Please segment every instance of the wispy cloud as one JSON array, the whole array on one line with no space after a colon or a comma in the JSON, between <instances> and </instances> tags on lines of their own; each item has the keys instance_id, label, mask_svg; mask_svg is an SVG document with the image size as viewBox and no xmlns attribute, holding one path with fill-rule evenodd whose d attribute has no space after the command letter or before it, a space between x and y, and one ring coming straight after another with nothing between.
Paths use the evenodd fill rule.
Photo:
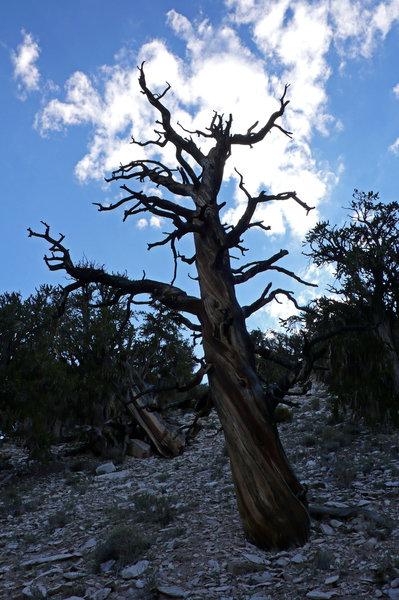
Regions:
<instances>
[{"instance_id":1,"label":"wispy cloud","mask_svg":"<svg viewBox=\"0 0 399 600\"><path fill-rule=\"evenodd\" d=\"M397 138L395 142L391 145L389 146L389 150L395 154L395 155L399 155L399 138ZM399 84L397 84L393 89L394 94L399 98Z\"/></svg>"},{"instance_id":2,"label":"wispy cloud","mask_svg":"<svg viewBox=\"0 0 399 600\"><path fill-rule=\"evenodd\" d=\"M28 93L39 90L40 73L36 64L41 50L33 35L22 30L23 40L21 44L17 47L16 51L11 50L11 60L14 66L13 76L17 81L19 99L26 100Z\"/></svg>"}]
</instances>

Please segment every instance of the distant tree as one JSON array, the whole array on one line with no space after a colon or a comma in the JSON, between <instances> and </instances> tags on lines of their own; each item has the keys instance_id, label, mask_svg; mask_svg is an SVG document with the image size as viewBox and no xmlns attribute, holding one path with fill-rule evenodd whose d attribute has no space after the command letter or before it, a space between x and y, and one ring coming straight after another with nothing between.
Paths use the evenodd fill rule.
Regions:
<instances>
[{"instance_id":1,"label":"distant tree","mask_svg":"<svg viewBox=\"0 0 399 600\"><path fill-rule=\"evenodd\" d=\"M52 430L58 419L65 420L65 412L73 398L74 381L71 368L58 360L55 348L56 324L54 317L53 289L49 286L42 286L24 302L18 293L0 295L0 430L5 433L24 440L33 458L44 459L52 440Z\"/></svg>"},{"instance_id":2,"label":"distant tree","mask_svg":"<svg viewBox=\"0 0 399 600\"><path fill-rule=\"evenodd\" d=\"M398 422L399 394L399 204L395 202L385 203L379 201L378 194L372 192L366 193L355 190L349 209L350 220L341 227L331 226L329 222L318 223L306 236L306 241L310 249L307 253L318 266L334 266L336 281L331 290L339 299L333 297L321 299L315 306L317 315L309 325L315 331L341 330L346 332L345 338L333 338L330 343L330 368L325 377L333 391L357 414L364 416L370 422L380 421L387 417Z\"/></svg>"},{"instance_id":3,"label":"distant tree","mask_svg":"<svg viewBox=\"0 0 399 600\"><path fill-rule=\"evenodd\" d=\"M89 426L100 435L103 427L111 419L129 421L124 404L128 381L127 368L141 372L144 385L151 387L156 384L168 388L176 378L191 377L195 363L190 346L165 310L143 314L141 327L136 327L133 322L139 318L130 310L129 300L125 298L117 304L109 303L109 289L103 286L87 285L71 294L62 315L58 314L60 291L52 286L42 286L25 301L16 293L0 295L0 431L24 441L33 458L45 459L51 444L66 433L71 434L75 425Z\"/></svg>"},{"instance_id":4,"label":"distant tree","mask_svg":"<svg viewBox=\"0 0 399 600\"><path fill-rule=\"evenodd\" d=\"M287 328L287 330L269 330L264 332L259 329L253 330L250 334L256 349L256 361L257 371L264 387L273 395L275 407L280 403L292 405L291 401L286 398L295 383L300 382L305 392L309 386L309 378L313 370L315 360L318 356L309 353L307 346L307 339L294 327L292 331Z\"/></svg>"},{"instance_id":5,"label":"distant tree","mask_svg":"<svg viewBox=\"0 0 399 600\"><path fill-rule=\"evenodd\" d=\"M134 358L133 363L143 379L148 385L154 388L164 388L164 392L158 391L158 409L162 409L166 405L176 404L180 398L181 402L187 397L187 393L179 393L176 388L176 383L184 384L192 376L196 363L193 346L182 333L182 327L176 322L174 313L159 303L155 303L154 310L144 313L142 324L138 327L137 338L134 349Z\"/></svg>"},{"instance_id":6,"label":"distant tree","mask_svg":"<svg viewBox=\"0 0 399 600\"><path fill-rule=\"evenodd\" d=\"M163 100L169 86L161 93L154 93L148 88L142 64L139 70L139 83L143 94L159 115L157 139L142 142L132 141L140 146L172 147L178 164L174 169L155 159L134 160L113 172L109 181L122 180L125 197L110 206L98 204L100 211L109 211L125 205L124 219L145 212L170 221L173 228L162 240L148 247L170 244L174 260L174 273L171 283L110 274L100 268L82 267L74 263L69 252L63 244L64 236L54 239L47 224L42 233L30 230L30 235L44 239L50 244L51 254L44 259L51 270L63 269L74 281L65 288L65 295L89 283L102 284L114 290L116 302L123 296L148 295L168 308L186 314L180 319L202 337L205 363L201 371L207 373L212 397L223 428L230 460L240 514L245 533L252 542L263 548L282 548L305 543L309 534L309 519L304 488L295 476L280 442L273 416L276 399L271 390L264 390L256 370L255 349L246 327L246 319L280 294L296 303L291 292L268 284L260 296L247 306L239 306L236 295L236 287L267 271L280 272L305 284L297 275L276 263L289 253L283 249L268 258L232 267L230 258L235 251L246 254L241 239L250 228L270 229L261 222L254 220L255 208L267 202L292 200L309 212L309 207L292 191L275 194L260 193L252 196L245 186L243 178L239 173L239 186L247 201L243 214L235 225L225 225L219 216L225 203L218 200L226 163L234 147L243 146L249 148L265 139L270 132L278 131L291 136L278 122L287 108L286 87L276 110L262 127L256 121L244 134L232 133L233 120L231 114L225 121L223 115L215 113L208 128L191 132L183 130L179 133ZM200 296L190 295L175 285L178 260L196 266ZM195 252L192 257L181 255L176 248L178 241L188 235L193 237ZM301 371L296 369L290 380L292 385L296 383ZM193 141L193 135L206 142L205 149ZM149 191L155 186L164 192L162 196ZM130 182L143 183L143 189L136 190Z\"/></svg>"},{"instance_id":7,"label":"distant tree","mask_svg":"<svg viewBox=\"0 0 399 600\"><path fill-rule=\"evenodd\" d=\"M78 383L73 404L75 417L80 423L84 422L93 426L102 427L105 421L116 413L120 414L121 410L118 405L119 385L124 373L126 363L132 360L136 338L136 328L133 323L135 316L130 310L130 303L125 299L118 304L109 304L110 295L108 289L103 286L88 285L71 294L64 311L58 320L56 344L58 358L70 366Z\"/></svg>"}]
</instances>

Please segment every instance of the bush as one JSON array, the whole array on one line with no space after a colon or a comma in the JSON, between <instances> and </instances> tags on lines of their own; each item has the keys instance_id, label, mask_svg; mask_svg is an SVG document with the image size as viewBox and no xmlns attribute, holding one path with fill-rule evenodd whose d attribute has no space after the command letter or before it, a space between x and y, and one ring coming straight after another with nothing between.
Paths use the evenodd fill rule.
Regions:
<instances>
[{"instance_id":1,"label":"bush","mask_svg":"<svg viewBox=\"0 0 399 600\"><path fill-rule=\"evenodd\" d=\"M134 503L136 511L136 518L142 522L153 523L158 523L165 526L175 519L175 510L172 505L173 498L165 496L158 497L146 492L134 496Z\"/></svg>"},{"instance_id":2,"label":"bush","mask_svg":"<svg viewBox=\"0 0 399 600\"><path fill-rule=\"evenodd\" d=\"M121 567L134 562L141 558L145 551L149 549L151 545L151 540L143 534L142 530L136 526L119 525L113 530L105 541L97 545L94 553L95 569L98 572L101 564L110 560L115 560L118 564Z\"/></svg>"}]
</instances>

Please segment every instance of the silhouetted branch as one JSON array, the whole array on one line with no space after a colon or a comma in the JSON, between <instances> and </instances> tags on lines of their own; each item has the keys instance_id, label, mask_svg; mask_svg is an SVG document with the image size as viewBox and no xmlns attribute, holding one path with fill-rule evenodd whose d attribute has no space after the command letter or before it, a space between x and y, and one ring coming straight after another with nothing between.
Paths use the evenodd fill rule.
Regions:
<instances>
[{"instance_id":1,"label":"silhouetted branch","mask_svg":"<svg viewBox=\"0 0 399 600\"><path fill-rule=\"evenodd\" d=\"M124 276L106 273L102 268L98 268L83 266L78 266L74 264L67 249L61 244L65 236L61 235L58 240L51 236L49 226L43 222L45 229L44 233L35 232L29 228L29 236L43 239L50 244L51 256L45 256L44 259L50 270L63 270L76 281L65 288L63 293L67 295L73 290L90 283L102 284L116 290L121 296L126 295L134 296L142 294L149 294L153 300L158 300L169 308L190 313L199 316L203 302L198 298L189 296L182 290L172 285L157 281L145 279L137 280L132 280Z\"/></svg>"},{"instance_id":2,"label":"silhouetted branch","mask_svg":"<svg viewBox=\"0 0 399 600\"><path fill-rule=\"evenodd\" d=\"M280 108L272 114L267 122L257 133L252 130L257 126L258 122L249 128L246 134L236 134L231 137L231 144L249 145L250 146L263 140L268 133L275 127L276 127L286 135L291 138L292 133L284 129L279 125L277 125L275 121L283 115L286 107L290 101L285 99L289 84L285 85L283 94L280 99Z\"/></svg>"},{"instance_id":3,"label":"silhouetted branch","mask_svg":"<svg viewBox=\"0 0 399 600\"><path fill-rule=\"evenodd\" d=\"M288 254L288 250L281 250L268 259L260 261L254 261L246 264L236 269L232 269L235 284L238 284L246 282L257 274L269 270L273 264Z\"/></svg>"},{"instance_id":4,"label":"silhouetted branch","mask_svg":"<svg viewBox=\"0 0 399 600\"><path fill-rule=\"evenodd\" d=\"M144 71L144 61L138 69L140 74L139 77L139 84L143 94L145 94L150 104L156 108L161 115L162 123L164 130L163 134L166 141L170 142L183 151L187 152L199 165L203 165L205 157L195 143L190 139L186 139L178 134L171 124L171 116L169 110L162 104L161 100L170 86L160 95L153 94L147 86Z\"/></svg>"},{"instance_id":5,"label":"silhouetted branch","mask_svg":"<svg viewBox=\"0 0 399 600\"><path fill-rule=\"evenodd\" d=\"M279 303L281 303L276 296L280 294L285 295L294 305L298 310L306 310L306 307L299 306L291 291L284 290L280 288L273 290L269 295L268 293L270 289L272 284L270 282L259 298L251 304L243 307L244 314L246 318L273 300L275 300Z\"/></svg>"}]
</instances>

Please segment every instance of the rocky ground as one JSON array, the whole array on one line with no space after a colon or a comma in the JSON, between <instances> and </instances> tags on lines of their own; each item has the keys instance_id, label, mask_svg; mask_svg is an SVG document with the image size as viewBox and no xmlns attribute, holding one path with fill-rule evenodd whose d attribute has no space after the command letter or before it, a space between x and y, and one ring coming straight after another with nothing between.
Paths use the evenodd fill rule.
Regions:
<instances>
[{"instance_id":1,"label":"rocky ground","mask_svg":"<svg viewBox=\"0 0 399 600\"><path fill-rule=\"evenodd\" d=\"M356 517L313 520L310 540L303 548L277 553L264 552L246 542L241 532L224 443L215 413L203 422L203 429L182 456L170 461L153 456L146 459L129 458L115 467L87 455L66 456L66 446L57 447L58 460L44 468L27 467L23 452L3 440L0 444L0 485L0 597L9 599L50 598L57 600L117 600L183 598L190 600L228 600L361 599L387 598L399 600L399 538L398 511L399 481L399 440L397 432L373 432L353 426L349 422L331 423L324 391L319 387L296 408L293 421L279 425L283 442L301 480L308 484L309 501L331 507L357 506L363 509Z\"/></svg>"}]
</instances>

